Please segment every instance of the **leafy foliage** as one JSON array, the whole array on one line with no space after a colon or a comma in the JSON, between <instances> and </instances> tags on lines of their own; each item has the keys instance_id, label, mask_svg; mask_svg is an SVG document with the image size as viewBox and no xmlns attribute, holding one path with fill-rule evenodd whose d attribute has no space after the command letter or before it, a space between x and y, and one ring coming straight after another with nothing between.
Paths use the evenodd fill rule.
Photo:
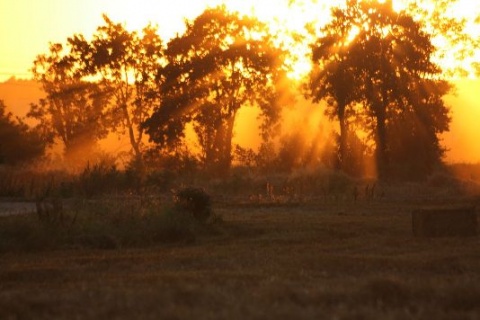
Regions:
<instances>
[{"instance_id":1,"label":"leafy foliage","mask_svg":"<svg viewBox=\"0 0 480 320\"><path fill-rule=\"evenodd\" d=\"M181 189L175 193L175 208L180 212L186 212L194 217L198 221L203 223L206 222L208 218L212 216L211 202L211 198L203 189L199 188L191 187Z\"/></svg>"},{"instance_id":2,"label":"leafy foliage","mask_svg":"<svg viewBox=\"0 0 480 320\"><path fill-rule=\"evenodd\" d=\"M98 27L90 40L80 34L68 38L66 44L51 44L49 53L38 56L34 63L34 75L42 84L47 97L32 106L29 115L39 121L37 128L44 140L51 143L61 141L69 158L81 158L94 151L98 140L113 132L128 135L133 157L126 169L140 185L147 180L151 166L164 173L186 171L190 177L201 168L211 176L227 177L234 160L250 168L255 167L265 172L286 171L321 162L327 166L357 176L363 175L368 162L375 161L378 177L425 178L441 162L444 151L438 136L448 130L450 120L448 107L442 99L453 87L442 78L442 69L432 61L439 52L432 42L438 31L445 31L445 36L457 43L465 41L463 36L455 37L444 28L449 24L457 31L463 30L461 21L449 20L444 23L438 19L450 5L441 0L430 23L418 20L427 14L420 5L423 0L402 11L394 10L392 1L383 2L348 0L345 6L334 8L331 12L332 19L315 34L316 39L311 45L312 70L305 86L305 95L315 103L326 102L326 115L338 121L339 132L325 135L322 142L305 139L301 131L283 134L283 138L276 140L283 108L293 101L291 83L286 77L287 54L281 40L264 24L255 18L228 11L225 5L207 9L192 21L186 21L186 30L164 46L156 28L149 25L141 31L132 31L104 16L104 24ZM257 153L250 146L239 148L232 144L238 111L247 107L257 107L260 111L262 145ZM145 145L145 133L155 145ZM326 146L322 155L318 153L319 146Z\"/></svg>"},{"instance_id":3,"label":"leafy foliage","mask_svg":"<svg viewBox=\"0 0 480 320\"><path fill-rule=\"evenodd\" d=\"M109 129L119 129L121 133L127 132L131 147L137 161L141 161L143 154L143 130L139 127L149 115L154 105L158 104L159 94L156 81L157 69L161 67L163 51L162 42L155 28L149 24L140 34L134 31L130 32L121 24L114 22L104 15L104 25L98 27L91 41L87 41L81 34L67 39L72 48L72 56L81 60L81 66L78 71L82 77L98 79L104 86L103 93L109 97L108 101Z\"/></svg>"},{"instance_id":4,"label":"leafy foliage","mask_svg":"<svg viewBox=\"0 0 480 320\"><path fill-rule=\"evenodd\" d=\"M0 164L16 165L25 163L37 159L44 154L45 148L45 144L37 130L30 129L21 119L14 119L12 114L6 111L6 107L3 101L0 99Z\"/></svg>"},{"instance_id":5,"label":"leafy foliage","mask_svg":"<svg viewBox=\"0 0 480 320\"><path fill-rule=\"evenodd\" d=\"M282 52L275 48L263 25L253 18L241 17L237 14L227 12L225 6L212 9L208 9L187 26L186 32L170 41L166 50L167 65L163 70L162 102L145 124L146 130L152 140L161 146L173 145L183 137L186 123L193 121L195 131L202 149L202 158L207 169L220 173L226 173L230 167L232 159L232 144L233 130L237 113L239 109L248 105L257 106L262 110L264 119L275 122L279 116L277 81L283 76L281 65Z\"/></svg>"},{"instance_id":6,"label":"leafy foliage","mask_svg":"<svg viewBox=\"0 0 480 320\"><path fill-rule=\"evenodd\" d=\"M141 161L143 149L143 131L139 126L149 115L154 104L158 104L158 93L155 81L156 71L161 64L162 44L155 28L147 26L141 34L127 31L121 24L115 23L104 15L105 25L99 26L91 41L87 41L83 35L75 35L67 39L66 45L52 43L49 54L39 55L35 61L33 71L36 79L41 82L47 97L32 106L29 116L40 121L39 126L51 142L58 137L65 146L66 155L74 154L70 158L80 157L74 151L82 147L82 154L87 153L84 148L93 146L97 140L104 138L109 131L120 130L121 134L127 132L135 157Z\"/></svg>"},{"instance_id":7,"label":"leafy foliage","mask_svg":"<svg viewBox=\"0 0 480 320\"><path fill-rule=\"evenodd\" d=\"M79 74L79 69L84 62L71 54L72 47L68 44L66 49L63 44L51 44L49 54L38 55L34 63L33 72L35 79L41 83L47 97L42 99L36 104L32 104L28 116L39 121L37 128L47 142L54 143L57 138L64 144L66 157L72 160L90 154L94 151L96 142L107 135L107 119L105 115L105 108L108 97L102 88L102 84L83 80Z\"/></svg>"},{"instance_id":8,"label":"leafy foliage","mask_svg":"<svg viewBox=\"0 0 480 320\"><path fill-rule=\"evenodd\" d=\"M378 3L350 0L344 9L338 8L332 11L333 21L322 29L323 34L312 47L312 59L316 66L311 73L307 94L316 102L326 97L329 102L329 113L340 121L340 158L345 159L349 123L362 119L367 121L362 129L370 133L375 143L375 157L379 177L384 178L388 175L392 165L402 162L406 157L414 166L422 167L427 174L434 164L439 162L442 154L438 141L438 134L448 130L449 117L447 108L441 98L450 91L450 85L445 81L440 80L441 69L431 61L435 50L430 35L423 31L421 24L417 22L405 11L393 11L392 2ZM415 148L423 148L428 151L419 159L408 158ZM411 150L400 150L397 140L407 144ZM363 109L354 108L358 103Z\"/></svg>"}]
</instances>

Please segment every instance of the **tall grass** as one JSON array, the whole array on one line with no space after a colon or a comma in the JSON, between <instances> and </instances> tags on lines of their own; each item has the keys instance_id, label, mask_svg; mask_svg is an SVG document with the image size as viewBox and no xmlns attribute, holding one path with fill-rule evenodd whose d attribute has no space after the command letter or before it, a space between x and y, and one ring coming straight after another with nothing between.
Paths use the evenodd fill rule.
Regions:
<instances>
[{"instance_id":1,"label":"tall grass","mask_svg":"<svg viewBox=\"0 0 480 320\"><path fill-rule=\"evenodd\" d=\"M1 219L0 228L0 252L21 250L26 251L48 250L66 248L83 248L114 249L124 247L139 247L172 242L193 242L199 236L210 234L220 230L220 219L211 212L200 219L188 208L176 206L172 202L160 197L114 197L110 196L100 199L88 199L64 200L61 206L48 218L38 215L26 215L5 217ZM53 201L63 201L57 198ZM45 207L50 204L46 202Z\"/></svg>"}]
</instances>

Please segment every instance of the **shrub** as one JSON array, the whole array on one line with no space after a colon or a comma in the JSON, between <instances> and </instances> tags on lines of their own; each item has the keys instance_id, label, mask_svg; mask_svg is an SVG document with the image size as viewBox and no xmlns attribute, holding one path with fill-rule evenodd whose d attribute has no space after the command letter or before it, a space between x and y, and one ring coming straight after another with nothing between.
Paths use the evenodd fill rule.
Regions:
<instances>
[{"instance_id":1,"label":"shrub","mask_svg":"<svg viewBox=\"0 0 480 320\"><path fill-rule=\"evenodd\" d=\"M156 191L162 192L166 192L172 189L174 185L177 178L177 174L173 171L169 170L164 170L158 169L160 170L154 170L148 173L146 180L146 184L149 186L154 187Z\"/></svg>"},{"instance_id":2,"label":"shrub","mask_svg":"<svg viewBox=\"0 0 480 320\"><path fill-rule=\"evenodd\" d=\"M207 221L212 215L211 204L211 197L203 189L199 188L192 187L188 187L177 191L174 197L175 209L181 212L186 212L190 214L198 221L203 223Z\"/></svg>"},{"instance_id":3,"label":"shrub","mask_svg":"<svg viewBox=\"0 0 480 320\"><path fill-rule=\"evenodd\" d=\"M120 172L116 167L114 163L110 163L107 161L103 160L92 165L89 162L87 165L78 177L78 181L77 183L80 190L80 193L88 198L109 193L113 193L124 187L122 176Z\"/></svg>"},{"instance_id":4,"label":"shrub","mask_svg":"<svg viewBox=\"0 0 480 320\"><path fill-rule=\"evenodd\" d=\"M162 243L189 243L195 241L198 236L208 236L218 234L217 222L222 222L218 219L213 219L210 204L210 198L202 189L187 188L178 192L176 197L178 201L173 204L166 202L164 198L158 197L100 197L93 199L69 199L59 203L60 199L46 199L37 204L38 215L32 214L4 217L0 217L0 253L19 250L26 251L49 250L63 248L84 248L109 249L150 246Z\"/></svg>"},{"instance_id":5,"label":"shrub","mask_svg":"<svg viewBox=\"0 0 480 320\"><path fill-rule=\"evenodd\" d=\"M13 113L7 112L7 108L2 100L0 100L0 164L15 165L19 165L31 162L42 156L45 152L45 144L39 131L31 129L19 118L14 118Z\"/></svg>"},{"instance_id":6,"label":"shrub","mask_svg":"<svg viewBox=\"0 0 480 320\"><path fill-rule=\"evenodd\" d=\"M438 172L433 174L427 179L427 184L429 187L440 188L454 188L458 187L458 180L451 174L442 172Z\"/></svg>"}]
</instances>

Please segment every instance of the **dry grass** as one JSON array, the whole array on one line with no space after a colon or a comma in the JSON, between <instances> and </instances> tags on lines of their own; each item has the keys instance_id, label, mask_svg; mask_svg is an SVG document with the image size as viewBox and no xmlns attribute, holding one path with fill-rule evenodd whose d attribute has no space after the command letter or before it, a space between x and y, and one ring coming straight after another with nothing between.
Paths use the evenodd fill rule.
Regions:
<instances>
[{"instance_id":1,"label":"dry grass","mask_svg":"<svg viewBox=\"0 0 480 320\"><path fill-rule=\"evenodd\" d=\"M412 237L411 212L416 206L400 202L373 201L356 203L313 203L294 206L223 206L214 208L225 220L219 233L199 235L193 243L160 244L152 247L105 250L83 248L38 252L11 251L0 254L0 319L7 319L213 319L480 319L480 261L478 237L425 239Z\"/></svg>"}]
</instances>

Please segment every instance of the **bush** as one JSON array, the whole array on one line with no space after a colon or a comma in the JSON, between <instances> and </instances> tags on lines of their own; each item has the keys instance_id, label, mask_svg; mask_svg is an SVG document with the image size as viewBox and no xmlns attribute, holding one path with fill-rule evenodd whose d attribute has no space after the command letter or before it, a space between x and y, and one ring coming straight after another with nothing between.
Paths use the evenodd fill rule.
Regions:
<instances>
[{"instance_id":1,"label":"bush","mask_svg":"<svg viewBox=\"0 0 480 320\"><path fill-rule=\"evenodd\" d=\"M38 130L30 129L23 121L18 118L14 118L13 113L7 112L7 108L2 100L0 100L0 164L15 165L20 165L31 162L41 157L45 152L45 144L41 134Z\"/></svg>"},{"instance_id":2,"label":"bush","mask_svg":"<svg viewBox=\"0 0 480 320\"><path fill-rule=\"evenodd\" d=\"M427 180L427 184L429 187L438 188L458 188L459 184L459 182L452 174L448 173L440 172L439 172L432 174Z\"/></svg>"},{"instance_id":3,"label":"bush","mask_svg":"<svg viewBox=\"0 0 480 320\"><path fill-rule=\"evenodd\" d=\"M104 194L113 193L119 189L124 189L124 180L120 171L116 167L114 163L110 163L107 161L103 160L92 165L88 164L79 175L77 184L81 194L88 198Z\"/></svg>"},{"instance_id":4,"label":"bush","mask_svg":"<svg viewBox=\"0 0 480 320\"><path fill-rule=\"evenodd\" d=\"M207 221L212 215L211 204L211 197L201 188L188 187L180 190L176 192L174 199L175 205L175 209L181 212L186 212L190 214L198 221L203 223Z\"/></svg>"},{"instance_id":5,"label":"bush","mask_svg":"<svg viewBox=\"0 0 480 320\"><path fill-rule=\"evenodd\" d=\"M190 241L195 238L194 218L186 213L178 213L170 206L163 204L161 199L146 197L124 197L120 198L110 198L99 200L95 200L80 207L80 211L75 228L79 236L74 241L87 239L87 242L81 241L80 246L96 247L103 248L105 240L109 240L107 244L113 242L118 247L130 247L147 246L167 242Z\"/></svg>"},{"instance_id":6,"label":"bush","mask_svg":"<svg viewBox=\"0 0 480 320\"><path fill-rule=\"evenodd\" d=\"M208 236L218 234L217 223L221 220L211 219L212 211L210 205L210 197L201 189L188 188L178 192L178 201L174 205L165 202L165 199L158 197L112 197L89 199L77 199L63 200L61 212L61 218L55 218L32 214L4 217L0 217L0 253L12 251L37 251L64 248L80 248L113 249L127 247L142 247L165 243L189 243L196 240L198 236ZM45 203L50 209L50 201Z\"/></svg>"},{"instance_id":7,"label":"bush","mask_svg":"<svg viewBox=\"0 0 480 320\"><path fill-rule=\"evenodd\" d=\"M174 187L175 181L177 179L177 175L174 171L168 170L162 170L154 170L148 173L146 180L146 185L152 187L159 192L166 192L170 190Z\"/></svg>"},{"instance_id":8,"label":"bush","mask_svg":"<svg viewBox=\"0 0 480 320\"><path fill-rule=\"evenodd\" d=\"M26 168L22 169L16 168L13 171L12 168L0 166L0 197L7 197L33 199L55 195L61 195L63 196L72 194L71 188L72 189L70 181L73 179L66 172L53 171L46 171L42 172L35 170Z\"/></svg>"}]
</instances>

